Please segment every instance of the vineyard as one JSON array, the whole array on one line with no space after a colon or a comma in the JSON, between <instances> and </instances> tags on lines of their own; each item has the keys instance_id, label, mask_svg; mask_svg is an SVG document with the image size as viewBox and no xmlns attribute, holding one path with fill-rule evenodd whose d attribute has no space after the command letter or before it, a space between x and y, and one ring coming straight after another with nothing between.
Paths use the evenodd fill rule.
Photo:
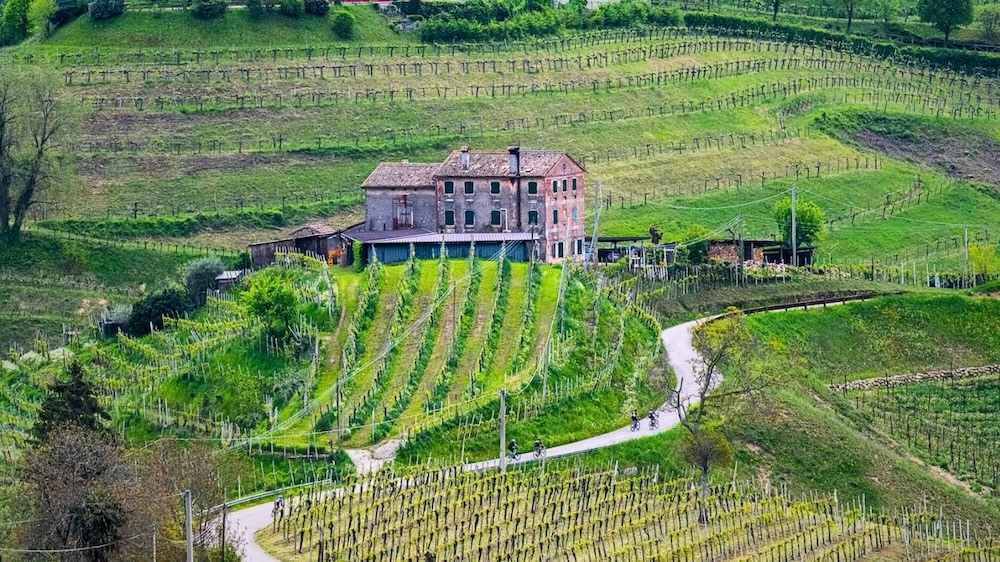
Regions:
<instances>
[{"instance_id":1,"label":"vineyard","mask_svg":"<svg viewBox=\"0 0 1000 562\"><path fill-rule=\"evenodd\" d=\"M812 495L796 498L775 487L735 482L710 488L702 499L689 479L671 480L651 471L625 476L616 465L587 470L569 465L549 465L543 468L505 472L464 472L458 469L397 474L384 472L332 488L316 488L290 499L273 517L273 524L259 532L257 539L282 560L340 559L361 560L526 560L549 559L600 560L803 560L832 561L880 559L909 560L996 560L1000 552L989 540L975 538L960 521L952 521L922 510L887 513L869 508L863 498L853 499Z\"/></svg>"},{"instance_id":2,"label":"vineyard","mask_svg":"<svg viewBox=\"0 0 1000 562\"><path fill-rule=\"evenodd\" d=\"M1000 421L998 417L1000 394L1000 382L994 374L964 379L945 378L940 381L881 387L876 382L872 390L851 392L847 394L848 400L880 429L930 464L942 468L977 488L986 487L996 491L1000 474L1000 462L995 445L1000 437Z\"/></svg>"}]
</instances>

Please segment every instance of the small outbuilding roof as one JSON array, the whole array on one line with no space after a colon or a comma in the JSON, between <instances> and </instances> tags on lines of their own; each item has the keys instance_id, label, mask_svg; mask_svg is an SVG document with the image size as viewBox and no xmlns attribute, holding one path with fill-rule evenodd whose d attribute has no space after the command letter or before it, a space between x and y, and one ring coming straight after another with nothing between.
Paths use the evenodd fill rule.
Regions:
<instances>
[{"instance_id":1,"label":"small outbuilding roof","mask_svg":"<svg viewBox=\"0 0 1000 562\"><path fill-rule=\"evenodd\" d=\"M290 238L295 239L316 237L329 236L333 235L336 232L334 228L328 225L320 223L311 223L297 229L290 234Z\"/></svg>"},{"instance_id":2,"label":"small outbuilding roof","mask_svg":"<svg viewBox=\"0 0 1000 562\"><path fill-rule=\"evenodd\" d=\"M362 184L362 189L377 188L406 188L417 189L421 188L434 189L434 174L440 166L439 164L381 162Z\"/></svg>"},{"instance_id":3,"label":"small outbuilding roof","mask_svg":"<svg viewBox=\"0 0 1000 562\"><path fill-rule=\"evenodd\" d=\"M216 276L215 279L217 281L232 281L242 279L244 271L240 270L230 270L228 271L224 271Z\"/></svg>"},{"instance_id":4,"label":"small outbuilding roof","mask_svg":"<svg viewBox=\"0 0 1000 562\"><path fill-rule=\"evenodd\" d=\"M362 243L369 243L375 241L383 241L391 239L433 234L431 231L424 229L407 229L376 231L369 231L360 229L351 229L343 232L342 237Z\"/></svg>"}]
</instances>

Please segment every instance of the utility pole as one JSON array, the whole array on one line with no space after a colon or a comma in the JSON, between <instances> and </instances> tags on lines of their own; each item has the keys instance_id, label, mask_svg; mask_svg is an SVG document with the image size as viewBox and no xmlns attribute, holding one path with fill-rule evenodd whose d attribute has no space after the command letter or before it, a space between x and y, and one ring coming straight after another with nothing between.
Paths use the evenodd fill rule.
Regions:
<instances>
[{"instance_id":1,"label":"utility pole","mask_svg":"<svg viewBox=\"0 0 1000 562\"><path fill-rule=\"evenodd\" d=\"M186 548L186 562L194 562L193 536L192 525L192 498L190 489L184 491L185 513L185 526Z\"/></svg>"},{"instance_id":2,"label":"utility pole","mask_svg":"<svg viewBox=\"0 0 1000 562\"><path fill-rule=\"evenodd\" d=\"M745 254L744 231L744 218L742 210L739 214L739 251L740 261L738 269L738 279L737 284L738 286L743 283L745 271L744 272L746 258Z\"/></svg>"},{"instance_id":3,"label":"utility pole","mask_svg":"<svg viewBox=\"0 0 1000 562\"><path fill-rule=\"evenodd\" d=\"M796 194L797 186L793 185L791 189L791 236L792 266L797 267L797 233L796 214L797 210L796 205Z\"/></svg>"},{"instance_id":4,"label":"utility pole","mask_svg":"<svg viewBox=\"0 0 1000 562\"><path fill-rule=\"evenodd\" d=\"M592 239L589 250L590 258L587 262L587 268L589 269L592 261L597 262L597 247L599 228L599 223L602 209L604 205L601 199L601 187L599 182L595 182L595 199L598 203L596 210L594 227Z\"/></svg>"},{"instance_id":5,"label":"utility pole","mask_svg":"<svg viewBox=\"0 0 1000 562\"><path fill-rule=\"evenodd\" d=\"M968 225L965 225L964 230L964 279L965 287L968 287L969 283L969 234Z\"/></svg>"},{"instance_id":6,"label":"utility pole","mask_svg":"<svg viewBox=\"0 0 1000 562\"><path fill-rule=\"evenodd\" d=\"M220 545L222 557L222 562L225 562L226 558L226 524L227 512L226 499L224 495L224 501L222 505L221 535Z\"/></svg>"},{"instance_id":7,"label":"utility pole","mask_svg":"<svg viewBox=\"0 0 1000 562\"><path fill-rule=\"evenodd\" d=\"M500 468L501 472L506 472L506 414L505 393L505 389L501 389L499 395L500 406L499 409L499 422L500 444Z\"/></svg>"}]
</instances>

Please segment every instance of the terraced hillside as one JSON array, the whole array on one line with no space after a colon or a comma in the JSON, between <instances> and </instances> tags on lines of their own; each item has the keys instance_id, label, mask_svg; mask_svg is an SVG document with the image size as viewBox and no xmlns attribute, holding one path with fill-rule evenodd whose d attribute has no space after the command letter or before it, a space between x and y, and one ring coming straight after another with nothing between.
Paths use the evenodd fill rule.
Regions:
<instances>
[{"instance_id":1,"label":"terraced hillside","mask_svg":"<svg viewBox=\"0 0 1000 562\"><path fill-rule=\"evenodd\" d=\"M794 498L777 488L735 482L711 488L701 499L690 481L666 479L652 471L626 477L611 466L589 471L567 465L502 473L451 470L400 475L381 474L365 478L345 490L318 490L289 503L274 525L261 530L257 539L282 560L308 560L331 554L357 560L377 560L395 556L404 559L466 560L471 559L533 560L537 559L616 560L670 559L699 560L804 560L827 561L925 559L950 560L994 559L998 554L990 540L971 540L952 522L927 512L887 513L871 510L862 499L813 495Z\"/></svg>"}]
</instances>

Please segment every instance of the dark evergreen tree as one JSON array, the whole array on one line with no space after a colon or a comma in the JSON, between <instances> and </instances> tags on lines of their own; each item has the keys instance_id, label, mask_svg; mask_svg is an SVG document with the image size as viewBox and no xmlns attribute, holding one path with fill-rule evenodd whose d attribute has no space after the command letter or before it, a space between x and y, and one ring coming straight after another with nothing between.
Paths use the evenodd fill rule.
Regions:
<instances>
[{"instance_id":1,"label":"dark evergreen tree","mask_svg":"<svg viewBox=\"0 0 1000 562\"><path fill-rule=\"evenodd\" d=\"M52 385L39 413L38 419L32 429L32 436L40 443L48 442L52 432L63 426L73 426L87 430L101 433L105 432L104 422L110 418L97 401L93 386L85 379L83 369L79 363L73 361L68 369L69 380L56 380Z\"/></svg>"}]
</instances>

